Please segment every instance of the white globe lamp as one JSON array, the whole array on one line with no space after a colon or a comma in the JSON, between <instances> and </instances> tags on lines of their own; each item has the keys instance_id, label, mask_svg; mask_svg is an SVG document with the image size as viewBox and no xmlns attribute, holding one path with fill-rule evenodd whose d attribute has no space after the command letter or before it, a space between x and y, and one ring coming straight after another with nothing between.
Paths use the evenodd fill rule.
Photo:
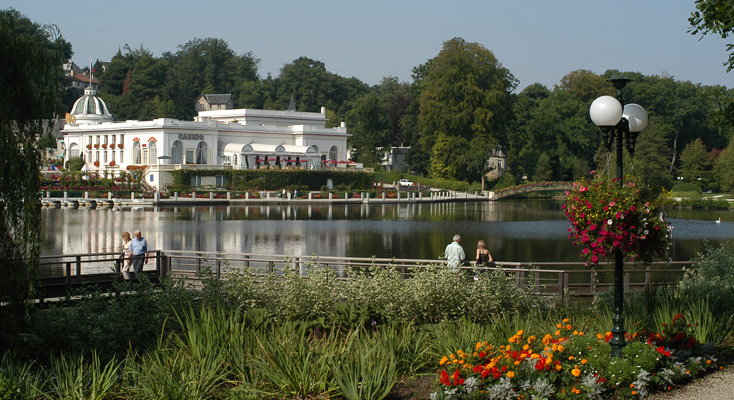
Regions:
<instances>
[{"instance_id":1,"label":"white globe lamp","mask_svg":"<svg viewBox=\"0 0 734 400\"><path fill-rule=\"evenodd\" d=\"M646 127L648 123L648 116L644 108L637 104L625 104L623 111L623 118L627 118L629 125L629 131L633 133L638 133L643 131Z\"/></svg>"},{"instance_id":2,"label":"white globe lamp","mask_svg":"<svg viewBox=\"0 0 734 400\"><path fill-rule=\"evenodd\" d=\"M606 95L598 98L593 101L590 107L590 116L595 125L602 127L609 127L616 126L622 118L623 108L619 101L615 98L611 96Z\"/></svg>"}]
</instances>

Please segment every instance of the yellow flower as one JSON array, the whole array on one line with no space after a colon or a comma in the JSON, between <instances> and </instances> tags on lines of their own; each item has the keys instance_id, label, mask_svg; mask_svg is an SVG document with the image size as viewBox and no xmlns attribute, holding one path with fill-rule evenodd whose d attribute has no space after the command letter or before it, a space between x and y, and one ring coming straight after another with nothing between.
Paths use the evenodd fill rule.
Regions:
<instances>
[{"instance_id":1,"label":"yellow flower","mask_svg":"<svg viewBox=\"0 0 734 400\"><path fill-rule=\"evenodd\" d=\"M568 357L569 362L570 361L574 359L575 357L572 355Z\"/></svg>"},{"instance_id":2,"label":"yellow flower","mask_svg":"<svg viewBox=\"0 0 734 400\"><path fill-rule=\"evenodd\" d=\"M568 318L564 318L563 321L563 323L568 323L569 321L569 319Z\"/></svg>"},{"instance_id":3,"label":"yellow flower","mask_svg":"<svg viewBox=\"0 0 734 400\"><path fill-rule=\"evenodd\" d=\"M579 377L582 371L575 366L574 367L571 372L574 377Z\"/></svg>"},{"instance_id":4,"label":"yellow flower","mask_svg":"<svg viewBox=\"0 0 734 400\"><path fill-rule=\"evenodd\" d=\"M563 365L559 364L555 366L556 371L560 371L562 370L562 366Z\"/></svg>"},{"instance_id":5,"label":"yellow flower","mask_svg":"<svg viewBox=\"0 0 734 400\"><path fill-rule=\"evenodd\" d=\"M514 365L520 365L520 361L519 360L515 360L517 361L514 361Z\"/></svg>"},{"instance_id":6,"label":"yellow flower","mask_svg":"<svg viewBox=\"0 0 734 400\"><path fill-rule=\"evenodd\" d=\"M586 359L582 359L581 362L583 364L585 364L589 361Z\"/></svg>"},{"instance_id":7,"label":"yellow flower","mask_svg":"<svg viewBox=\"0 0 734 400\"><path fill-rule=\"evenodd\" d=\"M537 339L536 336L532 336L532 335L527 338L529 339L527 339L529 344L530 344L536 340Z\"/></svg>"},{"instance_id":8,"label":"yellow flower","mask_svg":"<svg viewBox=\"0 0 734 400\"><path fill-rule=\"evenodd\" d=\"M507 373L507 377L509 378L513 378L515 375L516 374L512 371L508 371Z\"/></svg>"},{"instance_id":9,"label":"yellow flower","mask_svg":"<svg viewBox=\"0 0 734 400\"><path fill-rule=\"evenodd\" d=\"M571 330L572 329L572 325L571 324L567 324L569 325L566 325L566 328L567 330Z\"/></svg>"},{"instance_id":10,"label":"yellow flower","mask_svg":"<svg viewBox=\"0 0 734 400\"><path fill-rule=\"evenodd\" d=\"M565 348L563 345L558 345L558 352L563 352Z\"/></svg>"},{"instance_id":11,"label":"yellow flower","mask_svg":"<svg viewBox=\"0 0 734 400\"><path fill-rule=\"evenodd\" d=\"M441 359L440 364L440 365L444 365L448 360L448 357L445 356Z\"/></svg>"}]
</instances>

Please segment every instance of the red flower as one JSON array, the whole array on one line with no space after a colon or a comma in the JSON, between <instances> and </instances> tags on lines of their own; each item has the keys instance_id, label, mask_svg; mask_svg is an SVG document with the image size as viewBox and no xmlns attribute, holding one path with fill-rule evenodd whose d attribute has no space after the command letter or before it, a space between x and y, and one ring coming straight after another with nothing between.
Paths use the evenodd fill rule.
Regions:
<instances>
[{"instance_id":1,"label":"red flower","mask_svg":"<svg viewBox=\"0 0 734 400\"><path fill-rule=\"evenodd\" d=\"M450 383L449 377L446 371L444 370L442 370L440 376L440 382L447 386L451 386L451 381Z\"/></svg>"}]
</instances>

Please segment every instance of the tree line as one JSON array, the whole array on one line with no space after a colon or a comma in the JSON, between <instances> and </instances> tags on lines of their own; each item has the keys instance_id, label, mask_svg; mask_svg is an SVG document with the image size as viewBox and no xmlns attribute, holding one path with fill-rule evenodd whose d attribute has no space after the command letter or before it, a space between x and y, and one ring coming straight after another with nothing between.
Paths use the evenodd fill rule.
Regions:
<instances>
[{"instance_id":1,"label":"tree line","mask_svg":"<svg viewBox=\"0 0 734 400\"><path fill-rule=\"evenodd\" d=\"M614 168L603 147L600 130L591 123L588 116L589 104L600 95L615 95L607 78L622 73L633 80L624 91L625 101L641 104L650 114L650 124L638 140L636 153L629 170L641 180L670 187L679 179L707 189L732 190L732 183L725 172L733 169L730 141L734 124L721 113L726 99L734 95L732 89L680 81L669 75L645 75L638 72L610 70L599 75L587 70L571 71L551 88L536 82L515 93L518 81L485 46L458 38L447 40L437 55L412 70L412 82L400 82L396 77L385 77L378 85L370 86L355 77L348 78L329 72L323 62L302 56L284 65L277 76L260 77L257 69L260 61L252 53L236 54L222 38L194 39L159 57L142 47L135 49L126 45L115 54L105 72L98 72L101 85L100 95L107 101L111 112L119 120L167 117L189 120L195 116L194 101L201 94L230 93L237 108L286 109L292 98L298 111L318 112L325 105L332 127L345 120L351 135L348 142L353 160L379 168L383 151L391 146L409 146L408 171L440 179L478 181L488 171L487 156L499 145L506 149L510 175L515 180L575 180L595 169Z\"/></svg>"}]
</instances>

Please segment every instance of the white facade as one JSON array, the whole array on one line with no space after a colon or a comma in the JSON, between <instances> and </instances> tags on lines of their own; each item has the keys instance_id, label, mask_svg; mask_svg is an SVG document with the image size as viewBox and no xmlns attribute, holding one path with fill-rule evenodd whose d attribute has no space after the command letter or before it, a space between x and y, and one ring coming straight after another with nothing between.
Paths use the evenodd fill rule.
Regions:
<instances>
[{"instance_id":1,"label":"white facade","mask_svg":"<svg viewBox=\"0 0 734 400\"><path fill-rule=\"evenodd\" d=\"M80 156L86 160L88 171L117 176L120 171L135 169L143 170L145 180L152 188L159 189L169 183L170 177L167 171L183 168L214 169L302 168L319 169L325 161L346 161L347 129L343 122L338 128L326 128L326 111L323 107L320 113L247 109L203 111L192 121L184 121L168 118L160 118L148 121L135 121L115 122L91 118L80 115L67 124L62 131L66 148L65 161ZM102 101L100 108L105 111Z\"/></svg>"}]
</instances>

